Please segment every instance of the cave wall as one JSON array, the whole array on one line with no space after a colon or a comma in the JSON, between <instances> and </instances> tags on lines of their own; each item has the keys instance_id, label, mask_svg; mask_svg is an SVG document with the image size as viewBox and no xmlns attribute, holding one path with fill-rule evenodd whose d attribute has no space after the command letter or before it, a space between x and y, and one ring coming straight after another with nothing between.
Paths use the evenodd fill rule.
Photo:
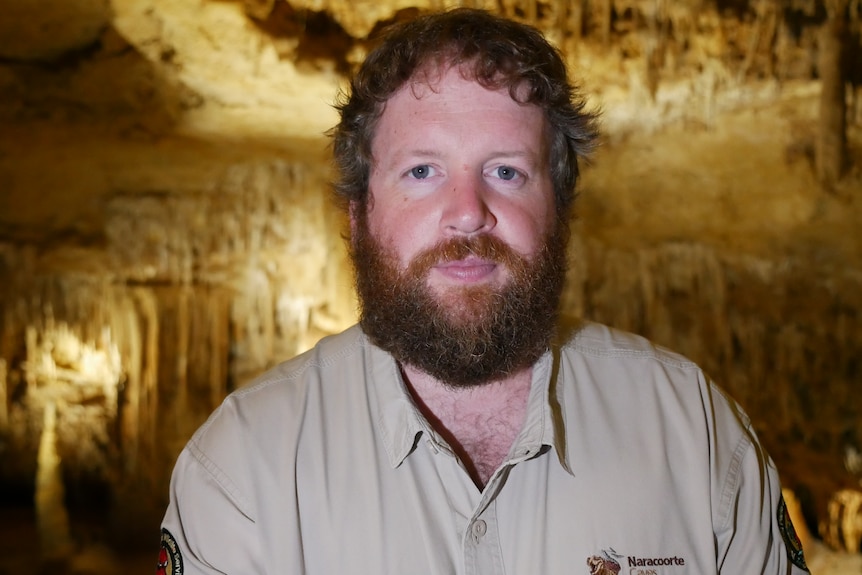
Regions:
<instances>
[{"instance_id":1,"label":"cave wall","mask_svg":"<svg viewBox=\"0 0 862 575\"><path fill-rule=\"evenodd\" d=\"M71 501L106 489L118 514L159 514L171 465L182 444L227 392L356 320L350 273L343 242L344 219L330 201L326 131L337 120L331 105L346 73L366 52L369 38L385 23L410 17L421 9L454 5L437 1L379 3L181 0L79 0L41 4L3 0L0 37L0 482L26 494L37 473L37 454L46 413L55 413L56 440ZM862 448L862 206L862 97L851 73L847 85L848 168L841 178L824 183L816 169L820 106L818 34L828 16L817 2L506 1L482 5L537 24L559 45L593 105L603 108L604 143L584 169L564 311L646 335L695 359L743 405L816 526L836 489L858 486L860 472L846 465L846 455ZM858 52L858 5L848 9L848 64Z\"/></svg>"}]
</instances>

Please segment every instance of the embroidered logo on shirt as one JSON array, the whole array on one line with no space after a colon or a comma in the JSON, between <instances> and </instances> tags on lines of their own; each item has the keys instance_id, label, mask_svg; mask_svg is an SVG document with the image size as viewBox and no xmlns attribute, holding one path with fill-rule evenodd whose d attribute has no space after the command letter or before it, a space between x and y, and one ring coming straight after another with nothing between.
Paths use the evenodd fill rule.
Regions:
<instances>
[{"instance_id":1,"label":"embroidered logo on shirt","mask_svg":"<svg viewBox=\"0 0 862 575\"><path fill-rule=\"evenodd\" d=\"M162 527L161 534L161 543L156 574L159 575L183 575L183 563L179 548L175 539L171 533L166 529Z\"/></svg>"},{"instance_id":2,"label":"embroidered logo on shirt","mask_svg":"<svg viewBox=\"0 0 862 575\"><path fill-rule=\"evenodd\" d=\"M609 550L602 550L600 556L596 555L592 556L587 559L587 564L590 569L590 575L618 575L621 569L621 564L615 559L623 557L611 549Z\"/></svg>"},{"instance_id":3,"label":"embroidered logo on shirt","mask_svg":"<svg viewBox=\"0 0 862 575\"><path fill-rule=\"evenodd\" d=\"M613 548L600 551L602 555L595 555L587 558L587 564L590 569L589 575L618 575L622 570L623 564L628 567L627 573L634 575L657 575L670 572L664 568L673 567L679 567L687 565L685 559L677 556L655 557L625 556L616 552Z\"/></svg>"},{"instance_id":4,"label":"embroidered logo on shirt","mask_svg":"<svg viewBox=\"0 0 862 575\"><path fill-rule=\"evenodd\" d=\"M777 511L777 519L780 533L787 549L788 557L793 564L801 569L808 571L803 552L801 540L799 538L792 523L788 508L782 494Z\"/></svg>"}]
</instances>

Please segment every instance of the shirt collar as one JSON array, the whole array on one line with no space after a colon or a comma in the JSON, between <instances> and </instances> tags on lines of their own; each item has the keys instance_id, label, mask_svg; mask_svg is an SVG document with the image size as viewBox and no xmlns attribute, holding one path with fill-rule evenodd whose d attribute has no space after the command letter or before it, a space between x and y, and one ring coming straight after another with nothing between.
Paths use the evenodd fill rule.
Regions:
<instances>
[{"instance_id":1,"label":"shirt collar","mask_svg":"<svg viewBox=\"0 0 862 575\"><path fill-rule=\"evenodd\" d=\"M370 399L373 403L377 426L382 437L391 467L396 468L412 452L418 437L424 430L424 420L410 397L401 375L399 366L392 356L372 343L366 337L366 383Z\"/></svg>"},{"instance_id":2,"label":"shirt collar","mask_svg":"<svg viewBox=\"0 0 862 575\"><path fill-rule=\"evenodd\" d=\"M561 465L567 472L571 473L565 441L566 436L563 415L556 396L556 390L558 386L559 362L559 352L556 346L542 355L533 367L532 380L524 426L515 441L510 456L510 461L515 462L533 457L548 448L553 450Z\"/></svg>"},{"instance_id":3,"label":"shirt collar","mask_svg":"<svg viewBox=\"0 0 862 575\"><path fill-rule=\"evenodd\" d=\"M394 468L399 466L413 451L419 435L426 432L428 425L410 397L397 363L391 355L366 340L367 357L366 374L371 400L376 403L377 425L383 439L390 465ZM553 391L556 387L559 363L559 353L555 347L541 356L534 366L526 416L524 425L513 445L509 460L515 462L534 457L547 447L553 450L565 470L571 474L565 442L564 422L560 408Z\"/></svg>"}]
</instances>

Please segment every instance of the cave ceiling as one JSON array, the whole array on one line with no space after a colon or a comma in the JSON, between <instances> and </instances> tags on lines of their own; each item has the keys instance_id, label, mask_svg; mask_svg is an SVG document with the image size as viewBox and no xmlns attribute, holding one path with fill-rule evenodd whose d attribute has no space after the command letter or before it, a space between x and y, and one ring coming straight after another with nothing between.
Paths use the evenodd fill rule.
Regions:
<instances>
[{"instance_id":1,"label":"cave ceiling","mask_svg":"<svg viewBox=\"0 0 862 575\"><path fill-rule=\"evenodd\" d=\"M0 238L30 241L56 230L79 238L98 237L102 225L99 214L86 212L81 196L105 197L136 175L130 164L159 153L152 142L176 147L168 162L180 165L182 155L200 155L188 142L232 146L235 151L258 149L285 151L296 157L325 153L324 135L338 119L333 105L351 70L363 57L383 28L424 11L466 5L487 8L536 25L560 48L575 77L603 115L603 131L611 143L637 133L651 133L673 124L710 129L721 114L814 97L819 89L818 33L839 7L846 18L847 77L854 86L862 85L860 51L861 0L570 0L551 2L536 0L400 0L387 2L332 0L49 0L0 0L0 124L0 170L7 184L0 192ZM106 169L68 177L83 159L99 159ZM43 190L44 202L25 202L32 189Z\"/></svg>"},{"instance_id":2,"label":"cave ceiling","mask_svg":"<svg viewBox=\"0 0 862 575\"><path fill-rule=\"evenodd\" d=\"M334 74L339 80L366 54L369 43L383 27L427 10L469 5L490 9L538 26L568 55L600 46L605 55L614 54L615 73L626 74L624 62L641 59L665 76L702 71L718 60L737 76L755 79L771 77L783 80L817 77L817 65L812 59L815 29L827 19L831 5L840 7L852 23L847 42L853 46L848 67L853 68L858 51L859 0L607 0L600 1L478 0L457 3L450 0L219 0L48 0L36 4L25 0L1 0L5 16L0 22L0 60L11 65L46 67L55 72L93 58L114 56L130 48L152 62L161 74L177 77L204 100L210 97L227 105L258 105L264 94L296 95L297 80L303 80L303 91L314 91L306 76ZM332 77L324 90L331 90Z\"/></svg>"}]
</instances>

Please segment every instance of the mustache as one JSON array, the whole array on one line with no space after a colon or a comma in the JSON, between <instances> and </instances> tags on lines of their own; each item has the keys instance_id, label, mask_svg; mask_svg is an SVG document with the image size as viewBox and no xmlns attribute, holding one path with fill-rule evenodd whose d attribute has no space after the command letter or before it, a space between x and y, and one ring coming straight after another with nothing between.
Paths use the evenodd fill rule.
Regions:
<instances>
[{"instance_id":1,"label":"mustache","mask_svg":"<svg viewBox=\"0 0 862 575\"><path fill-rule=\"evenodd\" d=\"M516 252L500 238L486 234L470 237L457 237L442 241L415 256L409 266L409 271L415 274L428 272L435 265L442 263L461 260L471 256L511 266L520 264L525 258Z\"/></svg>"}]
</instances>

